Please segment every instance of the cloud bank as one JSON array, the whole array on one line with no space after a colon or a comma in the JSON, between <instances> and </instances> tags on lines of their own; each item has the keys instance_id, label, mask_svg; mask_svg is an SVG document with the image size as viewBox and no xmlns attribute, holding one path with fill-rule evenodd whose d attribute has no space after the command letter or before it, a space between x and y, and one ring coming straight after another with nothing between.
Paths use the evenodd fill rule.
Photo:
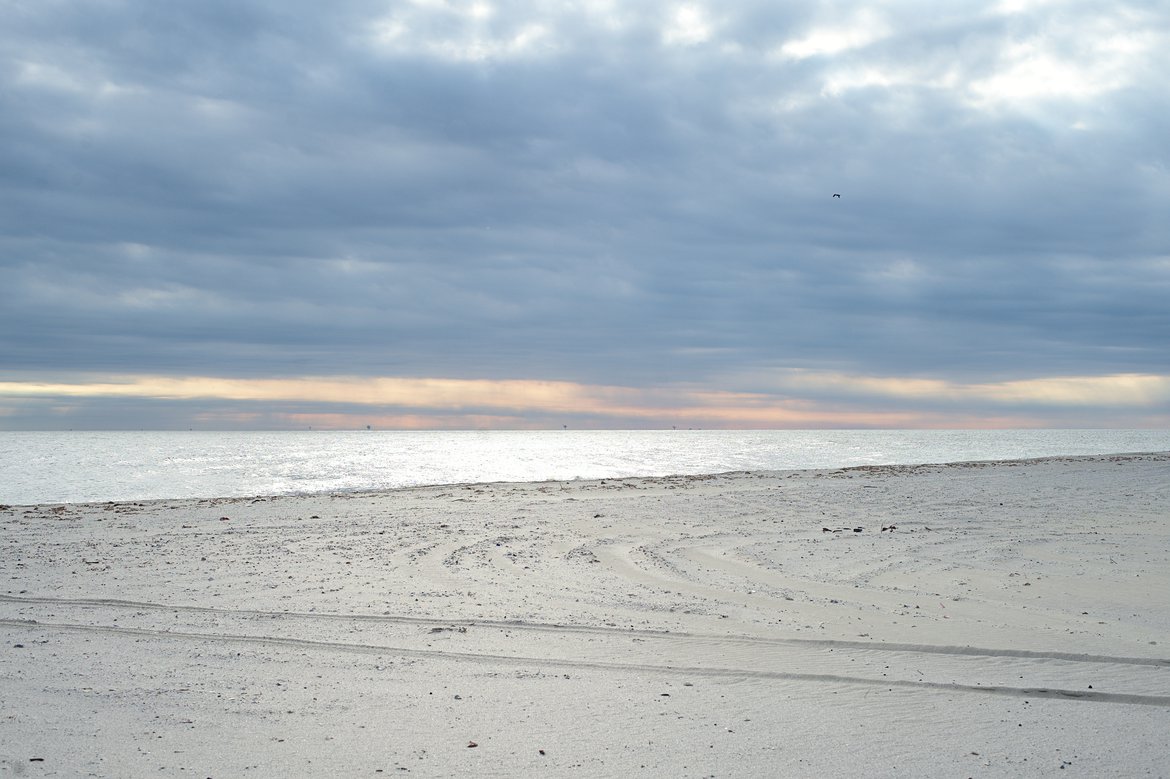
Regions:
<instances>
[{"instance_id":1,"label":"cloud bank","mask_svg":"<svg viewBox=\"0 0 1170 779\"><path fill-rule=\"evenodd\" d=\"M5 3L0 61L0 427L332 425L439 426L957 426L980 425L1166 426L1170 352L1170 175L1164 138L1170 136L1170 14L1162 4L1069 2L804 4L449 2L216 2L169 4L112 0L94 3Z\"/></svg>"}]
</instances>

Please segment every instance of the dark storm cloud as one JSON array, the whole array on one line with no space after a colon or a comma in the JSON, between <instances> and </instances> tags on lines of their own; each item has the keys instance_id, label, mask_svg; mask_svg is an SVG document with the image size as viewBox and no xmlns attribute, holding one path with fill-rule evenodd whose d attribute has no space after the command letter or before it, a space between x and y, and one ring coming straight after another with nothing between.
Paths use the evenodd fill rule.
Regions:
<instances>
[{"instance_id":1,"label":"dark storm cloud","mask_svg":"<svg viewBox=\"0 0 1170 779\"><path fill-rule=\"evenodd\" d=\"M209 2L172 4L111 2L6 4L0 50L0 365L13 372L64 371L242 376L352 375L541 378L633 386L686 382L744 392L770 387L771 372L798 369L969 382L1164 372L1170 363L1167 130L1167 13L1157 3L870 4L626 4Z\"/></svg>"}]
</instances>

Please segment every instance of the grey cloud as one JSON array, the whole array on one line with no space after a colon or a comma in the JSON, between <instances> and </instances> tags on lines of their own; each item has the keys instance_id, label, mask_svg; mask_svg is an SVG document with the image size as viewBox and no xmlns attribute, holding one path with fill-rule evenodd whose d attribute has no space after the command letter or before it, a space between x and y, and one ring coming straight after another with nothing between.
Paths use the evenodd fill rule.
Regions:
<instances>
[{"instance_id":1,"label":"grey cloud","mask_svg":"<svg viewBox=\"0 0 1170 779\"><path fill-rule=\"evenodd\" d=\"M879 9L890 33L852 48L795 59L779 55L783 43L852 17L853 4L752 4L708 9L712 39L685 47L664 44L658 25L671 14L667 5L639 7L615 30L581 11L556 12L503 2L481 23L447 12L375 3L126 3L24 6L0 36L0 207L0 282L9 293L0 317L0 362L14 370L50 367L234 375L347 373L548 378L619 384L717 380L754 367L827 367L861 373L956 378L1164 371L1169 362L1167 201L1165 50L1154 46L1096 94L979 105L971 86L1002 71L1014 44L1051 42L1051 56L1074 60L1092 48L1094 28L1075 34L1077 14L1098 24L1104 11L1088 3L1000 18L980 4ZM544 24L547 41L523 55L444 60L440 42L504 46L532 24ZM1134 40L1166 14L1155 4L1132 3ZM396 9L409 31L380 44L376 32Z\"/></svg>"}]
</instances>

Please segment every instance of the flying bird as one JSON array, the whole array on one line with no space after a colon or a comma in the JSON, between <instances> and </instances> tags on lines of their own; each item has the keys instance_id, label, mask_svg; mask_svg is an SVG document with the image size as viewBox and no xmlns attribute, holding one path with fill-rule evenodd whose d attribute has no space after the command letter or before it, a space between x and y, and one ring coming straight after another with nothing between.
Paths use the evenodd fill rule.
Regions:
<instances>
[{"instance_id":1,"label":"flying bird","mask_svg":"<svg viewBox=\"0 0 1170 779\"><path fill-rule=\"evenodd\" d=\"M831 196L834 198L841 198L841 195L837 193L835 193Z\"/></svg>"}]
</instances>

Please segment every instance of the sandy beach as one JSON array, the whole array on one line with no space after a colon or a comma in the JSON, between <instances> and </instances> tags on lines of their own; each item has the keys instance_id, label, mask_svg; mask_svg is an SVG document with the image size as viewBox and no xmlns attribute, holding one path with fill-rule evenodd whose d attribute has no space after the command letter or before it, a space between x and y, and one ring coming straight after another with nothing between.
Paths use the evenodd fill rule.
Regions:
<instances>
[{"instance_id":1,"label":"sandy beach","mask_svg":"<svg viewBox=\"0 0 1170 779\"><path fill-rule=\"evenodd\" d=\"M19 776L830 776L1170 776L1170 453L984 463L541 483L465 485L318 496L0 507L0 697L0 774Z\"/></svg>"}]
</instances>

